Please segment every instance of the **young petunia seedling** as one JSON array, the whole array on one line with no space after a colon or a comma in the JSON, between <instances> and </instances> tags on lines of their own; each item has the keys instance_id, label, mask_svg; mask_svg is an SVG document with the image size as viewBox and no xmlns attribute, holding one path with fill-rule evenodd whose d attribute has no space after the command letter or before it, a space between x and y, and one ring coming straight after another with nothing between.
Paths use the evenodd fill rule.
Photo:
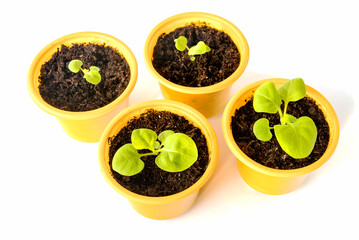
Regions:
<instances>
[{"instance_id":1,"label":"young petunia seedling","mask_svg":"<svg viewBox=\"0 0 359 240\"><path fill-rule=\"evenodd\" d=\"M175 47L180 51L188 50L188 55L189 55L191 60L193 61L195 60L195 56L193 55L199 55L204 54L211 51L211 48L204 43L203 41L199 41L196 45L190 48L187 45L187 38L183 36L181 36L173 41L175 41Z\"/></svg>"},{"instance_id":2,"label":"young petunia seedling","mask_svg":"<svg viewBox=\"0 0 359 240\"><path fill-rule=\"evenodd\" d=\"M82 69L83 62L80 60L75 59L70 62L68 66L69 70L74 73L78 73L80 70L84 73L84 77L88 82L93 84L96 85L101 82L101 76L99 72L100 70L99 68L95 66L91 66L89 70L87 69Z\"/></svg>"},{"instance_id":3,"label":"young petunia seedling","mask_svg":"<svg viewBox=\"0 0 359 240\"><path fill-rule=\"evenodd\" d=\"M306 90L304 82L301 78L295 78L287 82L277 90L273 82L268 82L263 84L255 91L253 99L253 107L256 112L275 113L279 114L281 123L270 128L268 119L262 118L256 121L253 127L253 131L258 140L265 141L269 141L272 137L271 129L274 129L274 132L280 146L287 154L296 159L307 157L313 151L317 136L317 129L313 120L307 116L303 116L298 119L291 115L286 113L289 102L297 101L305 97L306 93ZM284 104L284 110L282 111L281 106L283 100Z\"/></svg>"},{"instance_id":4,"label":"young petunia seedling","mask_svg":"<svg viewBox=\"0 0 359 240\"><path fill-rule=\"evenodd\" d=\"M131 143L125 144L116 151L112 161L112 166L113 170L124 176L132 176L141 172L145 165L141 158L142 156L155 155L157 156L155 160L156 165L163 170L169 172L180 172L186 170L196 162L198 157L198 151L195 142L188 136L182 133L176 133L170 130L166 130L158 135L153 130L142 128L133 130L131 137ZM143 150L146 149L150 151L149 153L144 153L140 154L137 150Z\"/></svg>"}]
</instances>

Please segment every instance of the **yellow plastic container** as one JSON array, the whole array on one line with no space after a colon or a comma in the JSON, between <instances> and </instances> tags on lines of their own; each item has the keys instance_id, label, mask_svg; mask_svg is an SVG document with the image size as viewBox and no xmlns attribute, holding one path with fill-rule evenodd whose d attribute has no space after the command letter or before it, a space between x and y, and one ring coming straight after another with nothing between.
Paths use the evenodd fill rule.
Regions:
<instances>
[{"instance_id":1,"label":"yellow plastic container","mask_svg":"<svg viewBox=\"0 0 359 240\"><path fill-rule=\"evenodd\" d=\"M224 108L228 100L230 91L232 85L243 73L248 63L249 57L249 47L246 39L240 30L233 24L225 19L212 14L197 12L190 12L176 15L166 19L157 25L150 33L145 43L144 58L146 66L154 78L158 80L164 98L181 102L191 106L201 112L204 116L209 117L214 116ZM200 87L187 87L176 84L162 77L154 68L152 62L154 48L160 35L169 33L180 27L184 27L193 23L199 24L201 22L205 22L208 26L224 32L228 34L236 45L240 54L240 64L236 71L229 77L223 81L212 86Z\"/></svg>"},{"instance_id":2,"label":"yellow plastic container","mask_svg":"<svg viewBox=\"0 0 359 240\"><path fill-rule=\"evenodd\" d=\"M330 139L327 149L322 157L312 164L302 168L291 170L282 170L266 167L256 162L243 153L234 140L231 127L232 116L234 116L236 110L245 104L245 101L253 96L255 90L264 83L270 81L274 82L277 88L289 80L287 79L272 78L274 79L267 79L250 84L239 91L232 97L225 109L222 121L222 127L225 139L230 149L237 159L237 164L240 175L246 183L254 189L260 192L273 195L276 195L288 193L298 188L304 181L308 175L310 173L323 165L332 155L337 145L339 137L339 124L337 116L333 108L326 98L313 88L306 86L307 96L315 100L320 109L322 110L329 125L330 131Z\"/></svg>"},{"instance_id":3,"label":"yellow plastic container","mask_svg":"<svg viewBox=\"0 0 359 240\"><path fill-rule=\"evenodd\" d=\"M114 116L129 105L129 96L135 86L137 79L138 71L136 59L131 51L123 42L116 38L106 34L95 32L80 32L64 36L52 42L40 51L33 61L28 72L27 83L29 92L34 102L42 109L46 112L55 116L60 123L66 133L73 138L79 141L86 142L98 142L104 129ZM72 43L92 43L102 45L111 46L123 55L130 67L131 77L128 85L124 92L116 99L107 105L98 109L82 112L74 112L61 110L50 105L42 99L38 89L40 70L43 64L49 60L61 45L71 46Z\"/></svg>"},{"instance_id":4,"label":"yellow plastic container","mask_svg":"<svg viewBox=\"0 0 359 240\"><path fill-rule=\"evenodd\" d=\"M216 135L212 127L206 118L196 110L184 104L168 100L152 100L133 105L123 111L112 120L105 130L103 135L99 144L99 162L102 173L109 184L118 192L127 198L129 202L136 211L142 215L148 218L160 220L174 218L188 211L194 203L201 187L208 181L215 169L218 158L218 144ZM127 123L130 119L147 111L149 109L154 109L160 111L164 110L172 112L178 115L183 116L195 126L201 129L207 140L210 160L207 169L200 179L194 185L179 193L162 197L150 197L134 193L121 186L112 176L111 172L111 168L109 164L109 149L108 138L116 135Z\"/></svg>"}]
</instances>

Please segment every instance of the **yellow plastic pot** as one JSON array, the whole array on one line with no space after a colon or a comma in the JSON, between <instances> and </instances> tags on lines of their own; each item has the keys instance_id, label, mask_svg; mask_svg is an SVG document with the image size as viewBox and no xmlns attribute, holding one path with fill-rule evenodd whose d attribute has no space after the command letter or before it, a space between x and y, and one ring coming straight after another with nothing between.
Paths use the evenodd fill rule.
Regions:
<instances>
[{"instance_id":1,"label":"yellow plastic pot","mask_svg":"<svg viewBox=\"0 0 359 240\"><path fill-rule=\"evenodd\" d=\"M142 215L148 218L160 220L174 218L188 211L194 203L201 187L209 180L216 166L218 158L218 144L216 135L212 127L205 117L193 108L178 102L167 100L152 100L133 105L123 111L112 120L105 130L99 144L99 162L102 173L108 183L118 192L127 198L129 202L136 211ZM162 197L150 197L134 193L121 186L113 177L111 173L111 168L109 164L109 147L108 138L116 135L127 123L130 119L147 111L149 109L154 109L160 111L164 110L169 111L178 115L183 116L195 126L201 129L207 140L210 160L207 169L199 180L192 186L179 193Z\"/></svg>"},{"instance_id":2,"label":"yellow plastic pot","mask_svg":"<svg viewBox=\"0 0 359 240\"><path fill-rule=\"evenodd\" d=\"M87 142L98 142L104 129L113 117L120 111L129 105L129 96L136 84L138 71L136 59L131 51L123 42L116 38L106 34L95 32L80 32L64 36L52 42L40 51L33 61L28 72L27 83L29 92L34 102L42 109L46 112L55 116L67 134L78 141ZM38 89L40 70L43 64L49 60L61 45L71 46L72 43L92 43L102 45L111 46L123 55L129 65L131 75L129 83L125 90L117 99L105 106L98 109L82 112L74 112L61 110L50 105L42 99Z\"/></svg>"},{"instance_id":3,"label":"yellow plastic pot","mask_svg":"<svg viewBox=\"0 0 359 240\"><path fill-rule=\"evenodd\" d=\"M232 97L225 109L222 121L222 127L225 139L230 149L237 159L237 164L240 175L247 184L254 189L260 192L268 194L276 195L288 193L298 188L304 181L308 175L310 173L322 166L332 155L337 145L339 137L339 124L337 116L333 108L326 98L313 88L306 86L307 96L315 100L320 109L322 110L329 125L330 131L330 138L328 147L322 157L312 164L302 168L290 170L282 170L270 168L262 165L249 158L237 145L233 137L231 126L232 117L235 113L235 110L244 105L246 100L252 97L255 90L264 83L270 81L274 82L277 88L289 80L287 79L272 78L274 79L267 79L250 84L239 91Z\"/></svg>"},{"instance_id":4,"label":"yellow plastic pot","mask_svg":"<svg viewBox=\"0 0 359 240\"><path fill-rule=\"evenodd\" d=\"M157 25L150 33L145 43L144 58L146 66L154 78L158 80L164 98L181 102L191 106L201 112L204 116L209 117L214 116L224 108L228 100L230 91L232 85L243 73L248 63L249 57L249 47L246 39L240 30L230 22L218 16L212 14L197 12L190 12L176 15L166 19ZM187 87L176 84L162 77L154 68L152 62L154 48L160 35L164 33L168 34L178 28L186 26L192 23L199 24L205 22L208 26L224 32L228 34L236 45L240 54L240 64L236 71L229 77L223 81L212 86L200 87Z\"/></svg>"}]
</instances>

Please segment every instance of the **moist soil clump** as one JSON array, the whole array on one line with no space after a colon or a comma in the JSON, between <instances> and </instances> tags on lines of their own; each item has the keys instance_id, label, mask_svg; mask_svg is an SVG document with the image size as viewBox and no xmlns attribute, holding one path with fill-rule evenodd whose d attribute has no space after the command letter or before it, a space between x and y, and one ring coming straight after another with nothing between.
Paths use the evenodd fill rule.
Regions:
<instances>
[{"instance_id":1,"label":"moist soil clump","mask_svg":"<svg viewBox=\"0 0 359 240\"><path fill-rule=\"evenodd\" d=\"M188 26L179 28L168 34L161 34L154 49L152 62L154 67L161 76L170 81L177 84L190 87L200 87L209 86L220 82L227 78L238 68L240 61L240 55L238 49L229 36L225 33L209 27L204 23L199 26L192 24ZM187 46L191 47L202 41L211 48L210 52L200 55L195 55L195 61L190 60L187 49L182 52L176 49L174 40L181 36L186 37L188 41Z\"/></svg>"},{"instance_id":2,"label":"moist soil clump","mask_svg":"<svg viewBox=\"0 0 359 240\"><path fill-rule=\"evenodd\" d=\"M206 139L200 129L194 126L187 120L183 117L167 111L148 110L148 111L130 120L125 127L121 129L117 135L108 139L109 143L109 163L112 167L112 159L118 149L125 144L131 143L131 134L134 129L145 128L155 131L158 135L165 130L169 130L186 134L194 140L198 150L198 159L191 167L184 171L175 173L167 172L159 168L155 163L156 156L145 156L141 158L145 162L145 167L139 174L132 176L124 176L116 172L111 168L112 174L116 181L129 190L135 193L147 196L156 197L171 195L182 191L193 185L204 173L208 165L209 159L209 153Z\"/></svg>"},{"instance_id":3,"label":"moist soil clump","mask_svg":"<svg viewBox=\"0 0 359 240\"><path fill-rule=\"evenodd\" d=\"M128 85L130 78L130 69L128 64L124 58L113 48L109 46L90 44L73 44L70 47L62 45L52 57L52 58L41 67L41 71L39 79L39 90L42 97L46 102L55 107L62 110L79 112L93 110L107 105L121 95ZM92 66L96 66L100 68L101 82L96 85L90 83L84 78L84 74L80 71L76 73L71 72L68 68L69 61L79 58L83 63L82 69L88 69Z\"/></svg>"},{"instance_id":4,"label":"moist soil clump","mask_svg":"<svg viewBox=\"0 0 359 240\"><path fill-rule=\"evenodd\" d=\"M235 114L232 118L231 126L234 139L241 150L248 156L255 161L265 166L277 169L294 169L304 167L311 164L319 159L323 155L327 148L329 141L329 126L325 119L323 112L322 112L311 98L306 97L296 102L290 102L288 106L287 113L292 115L298 118L302 116L308 116L314 121L318 132L317 139L313 151L307 158L299 159L295 159L291 157L283 151L275 137L273 129L271 131L273 135L271 140L267 142L261 141L256 138L253 132L253 124L260 118L268 118L271 127L281 122L278 114L258 113L253 109L253 100L251 99L242 107L236 110Z\"/></svg>"}]
</instances>

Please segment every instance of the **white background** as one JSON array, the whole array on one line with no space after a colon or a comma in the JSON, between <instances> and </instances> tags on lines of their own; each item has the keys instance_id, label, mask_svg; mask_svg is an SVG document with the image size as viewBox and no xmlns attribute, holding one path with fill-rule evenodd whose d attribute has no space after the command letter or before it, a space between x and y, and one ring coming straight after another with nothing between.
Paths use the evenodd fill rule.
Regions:
<instances>
[{"instance_id":1,"label":"white background","mask_svg":"<svg viewBox=\"0 0 359 240\"><path fill-rule=\"evenodd\" d=\"M1 32L0 44L1 78L1 107L0 216L0 239L185 239L205 238L258 239L359 239L358 226L359 220L358 173L359 161L356 151L358 147L358 115L359 23L358 7L354 1L260 1L152 1L68 1L8 1L2 3L0 16ZM97 143L88 144L75 141L64 133L55 118L40 110L30 98L26 84L27 71L34 57L45 45L66 34L81 31L99 31L115 36L127 44L136 56L139 68L138 82L130 98L130 104L152 99L162 99L157 82L148 72L143 62L143 51L145 39L153 27L162 20L175 14L190 11L201 11L219 15L234 23L246 35L250 48L250 57L247 69L233 87L231 95L246 85L257 80L272 77L294 78L302 77L306 83L318 90L331 102L339 117L341 130L340 140L334 155L325 165L310 175L301 188L289 194L278 196L271 196L259 193L248 187L238 174L235 159L224 141L220 124L222 113L209 119L217 133L220 147L220 159L214 175L200 194L198 201L190 211L175 219L163 221L150 220L136 213L124 198L109 186L101 174L97 160Z\"/></svg>"}]
</instances>

